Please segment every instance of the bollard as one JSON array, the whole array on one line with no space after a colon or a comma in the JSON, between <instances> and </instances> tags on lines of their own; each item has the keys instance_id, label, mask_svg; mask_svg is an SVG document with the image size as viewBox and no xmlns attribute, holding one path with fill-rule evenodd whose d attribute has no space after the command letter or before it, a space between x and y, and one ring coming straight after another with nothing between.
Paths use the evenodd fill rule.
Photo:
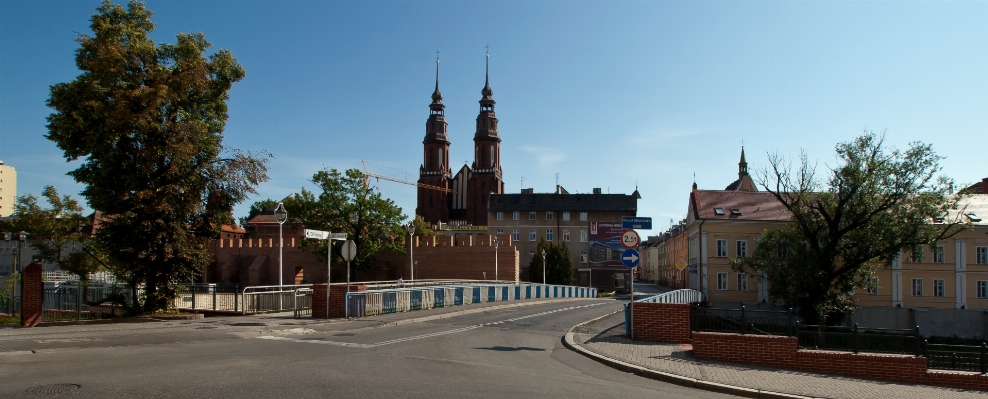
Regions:
<instances>
[{"instance_id":1,"label":"bollard","mask_svg":"<svg viewBox=\"0 0 988 399\"><path fill-rule=\"evenodd\" d=\"M740 310L741 310L741 319L740 334L744 335L745 334L747 330L747 326L745 314L745 307L742 302Z\"/></svg>"},{"instance_id":2,"label":"bollard","mask_svg":"<svg viewBox=\"0 0 988 399\"><path fill-rule=\"evenodd\" d=\"M859 328L857 323L854 323L853 328L853 353L857 354L859 351L858 333Z\"/></svg>"}]
</instances>

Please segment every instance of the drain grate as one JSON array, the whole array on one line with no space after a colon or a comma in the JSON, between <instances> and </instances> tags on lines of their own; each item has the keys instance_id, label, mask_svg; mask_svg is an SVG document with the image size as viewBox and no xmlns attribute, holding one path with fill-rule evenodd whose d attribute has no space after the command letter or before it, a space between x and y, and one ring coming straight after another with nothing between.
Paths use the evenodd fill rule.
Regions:
<instances>
[{"instance_id":1,"label":"drain grate","mask_svg":"<svg viewBox=\"0 0 988 399\"><path fill-rule=\"evenodd\" d=\"M82 387L81 385L75 384L50 384L29 388L25 392L29 394L57 394L70 391L76 390Z\"/></svg>"}]
</instances>

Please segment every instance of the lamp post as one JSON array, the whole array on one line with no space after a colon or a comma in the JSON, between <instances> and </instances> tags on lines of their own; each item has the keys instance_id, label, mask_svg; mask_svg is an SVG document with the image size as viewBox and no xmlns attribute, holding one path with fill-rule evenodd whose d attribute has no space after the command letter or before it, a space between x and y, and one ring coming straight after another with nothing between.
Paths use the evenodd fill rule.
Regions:
<instances>
[{"instance_id":1,"label":"lamp post","mask_svg":"<svg viewBox=\"0 0 988 399\"><path fill-rule=\"evenodd\" d=\"M278 278L279 292L282 288L283 282L283 225L287 218L287 212L284 207L282 202L279 202L277 207L274 212L276 220L279 224L279 271ZM279 298L283 297L279 294ZM279 309L283 306L279 305Z\"/></svg>"},{"instance_id":2,"label":"lamp post","mask_svg":"<svg viewBox=\"0 0 988 399\"><path fill-rule=\"evenodd\" d=\"M414 281L414 262L413 258L414 238L415 227L412 220L406 226L406 228L409 233L409 244L410 264L411 272L410 281Z\"/></svg>"},{"instance_id":3,"label":"lamp post","mask_svg":"<svg viewBox=\"0 0 988 399\"><path fill-rule=\"evenodd\" d=\"M544 248L541 253L543 258L543 283L545 286L546 282L546 252Z\"/></svg>"},{"instance_id":4,"label":"lamp post","mask_svg":"<svg viewBox=\"0 0 988 399\"><path fill-rule=\"evenodd\" d=\"M499 281L498 280L498 251L497 253L498 245L498 240L497 236L493 236L493 242L495 250L495 282Z\"/></svg>"}]
</instances>

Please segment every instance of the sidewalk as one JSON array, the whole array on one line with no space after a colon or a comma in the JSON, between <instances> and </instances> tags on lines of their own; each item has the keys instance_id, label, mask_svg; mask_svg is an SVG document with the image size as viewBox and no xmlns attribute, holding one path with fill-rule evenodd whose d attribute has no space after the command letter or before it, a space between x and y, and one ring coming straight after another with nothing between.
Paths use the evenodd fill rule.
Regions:
<instances>
[{"instance_id":1,"label":"sidewalk","mask_svg":"<svg viewBox=\"0 0 988 399\"><path fill-rule=\"evenodd\" d=\"M624 317L622 311L595 321L575 327L567 337L567 343L588 352L584 354L621 369L621 362L655 372L673 374L665 378L656 379L674 380L701 388L746 396L772 397L771 393L777 393L816 398L858 398L863 399L898 398L988 398L988 392L974 391L862 379L808 372L775 369L749 365L723 363L696 359L692 355L691 347L687 345L632 341L625 336Z\"/></svg>"}]
</instances>

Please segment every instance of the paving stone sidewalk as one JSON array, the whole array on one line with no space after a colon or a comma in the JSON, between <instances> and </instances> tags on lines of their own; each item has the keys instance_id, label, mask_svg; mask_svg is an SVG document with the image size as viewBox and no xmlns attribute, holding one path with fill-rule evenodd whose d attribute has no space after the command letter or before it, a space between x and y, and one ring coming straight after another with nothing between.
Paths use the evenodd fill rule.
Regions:
<instances>
[{"instance_id":1,"label":"paving stone sidewalk","mask_svg":"<svg viewBox=\"0 0 988 399\"><path fill-rule=\"evenodd\" d=\"M819 398L899 399L904 398L988 398L988 393L984 392L871 380L817 373L775 369L756 366L715 362L697 359L693 357L688 345L654 343L630 340L625 336L624 315L620 312L573 329L573 338L576 344L599 355L654 370L700 380L752 389Z\"/></svg>"}]
</instances>

